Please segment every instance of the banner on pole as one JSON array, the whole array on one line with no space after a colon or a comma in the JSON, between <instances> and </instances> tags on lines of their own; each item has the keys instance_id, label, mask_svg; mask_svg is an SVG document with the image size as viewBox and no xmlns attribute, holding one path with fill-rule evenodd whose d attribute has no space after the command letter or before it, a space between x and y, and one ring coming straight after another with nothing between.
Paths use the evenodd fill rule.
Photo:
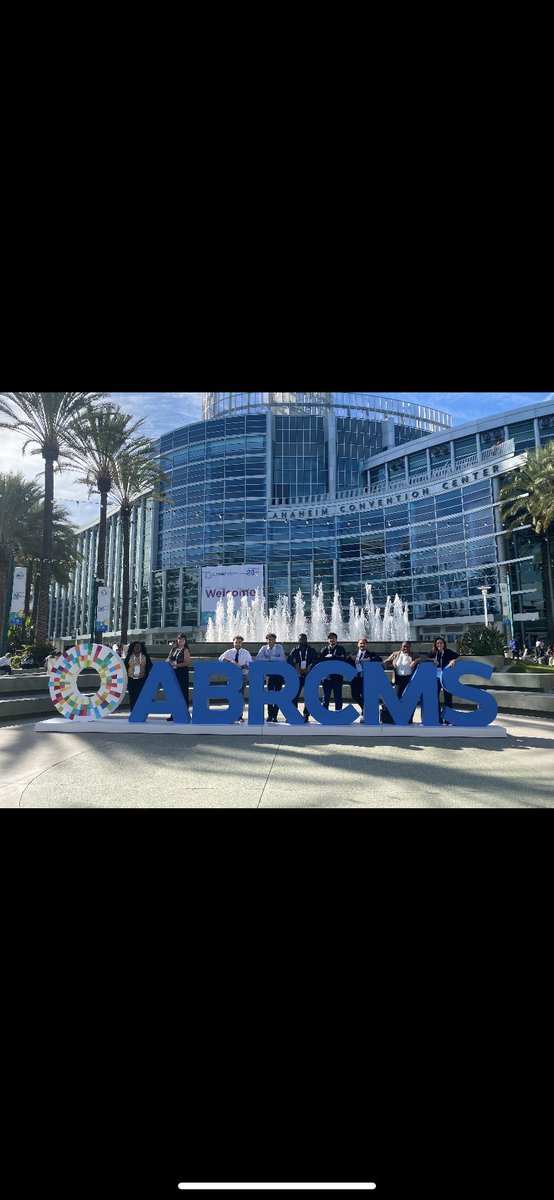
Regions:
<instances>
[{"instance_id":1,"label":"banner on pole","mask_svg":"<svg viewBox=\"0 0 554 1200\"><path fill-rule=\"evenodd\" d=\"M105 626L106 631L109 626L110 596L110 588L102 586L98 588L97 609L97 627Z\"/></svg>"},{"instance_id":2,"label":"banner on pole","mask_svg":"<svg viewBox=\"0 0 554 1200\"><path fill-rule=\"evenodd\" d=\"M264 591L264 566L243 565L239 566L207 567L202 569L201 625L206 625L210 617L214 619L217 605L221 599L227 605L229 594L233 596L235 612L240 610L242 600L246 598L249 605L254 601L257 590Z\"/></svg>"},{"instance_id":3,"label":"banner on pole","mask_svg":"<svg viewBox=\"0 0 554 1200\"><path fill-rule=\"evenodd\" d=\"M9 624L21 626L24 624L26 583L27 579L27 568L20 567L16 567L14 571L13 587L9 619Z\"/></svg>"}]
</instances>

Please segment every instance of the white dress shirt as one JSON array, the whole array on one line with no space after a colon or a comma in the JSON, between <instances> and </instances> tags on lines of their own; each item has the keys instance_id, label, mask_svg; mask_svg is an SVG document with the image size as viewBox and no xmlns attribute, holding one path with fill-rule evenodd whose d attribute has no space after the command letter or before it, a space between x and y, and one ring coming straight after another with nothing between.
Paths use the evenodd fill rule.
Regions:
<instances>
[{"instance_id":1,"label":"white dress shirt","mask_svg":"<svg viewBox=\"0 0 554 1200\"><path fill-rule=\"evenodd\" d=\"M252 661L252 657L248 651L242 648L237 652L234 647L223 653L219 658L219 661L225 661L233 663L241 667L242 670L247 670Z\"/></svg>"}]
</instances>

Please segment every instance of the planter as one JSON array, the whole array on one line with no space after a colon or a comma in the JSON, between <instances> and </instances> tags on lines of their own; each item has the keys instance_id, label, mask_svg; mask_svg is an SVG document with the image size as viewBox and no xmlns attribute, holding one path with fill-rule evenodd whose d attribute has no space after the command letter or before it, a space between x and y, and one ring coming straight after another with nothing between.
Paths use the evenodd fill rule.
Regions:
<instances>
[{"instance_id":1,"label":"planter","mask_svg":"<svg viewBox=\"0 0 554 1200\"><path fill-rule=\"evenodd\" d=\"M496 670L500 670L505 664L505 660L503 655L488 655L480 654L476 655L464 654L460 654L459 659L469 663L479 661L492 666Z\"/></svg>"}]
</instances>

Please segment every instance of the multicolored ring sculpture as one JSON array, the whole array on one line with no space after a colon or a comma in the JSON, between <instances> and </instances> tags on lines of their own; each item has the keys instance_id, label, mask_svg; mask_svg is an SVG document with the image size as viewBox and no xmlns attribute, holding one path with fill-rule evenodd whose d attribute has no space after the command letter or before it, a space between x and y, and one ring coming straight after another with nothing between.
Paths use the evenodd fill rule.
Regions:
<instances>
[{"instance_id":1,"label":"multicolored ring sculpture","mask_svg":"<svg viewBox=\"0 0 554 1200\"><path fill-rule=\"evenodd\" d=\"M109 648L91 642L73 647L58 658L51 671L49 685L52 702L61 715L68 720L83 719L101 719L113 712L119 707L125 695L127 687L127 673L122 658ZM93 696L85 696L77 689L80 672L87 669L97 671L100 676L101 684L99 689Z\"/></svg>"}]
</instances>

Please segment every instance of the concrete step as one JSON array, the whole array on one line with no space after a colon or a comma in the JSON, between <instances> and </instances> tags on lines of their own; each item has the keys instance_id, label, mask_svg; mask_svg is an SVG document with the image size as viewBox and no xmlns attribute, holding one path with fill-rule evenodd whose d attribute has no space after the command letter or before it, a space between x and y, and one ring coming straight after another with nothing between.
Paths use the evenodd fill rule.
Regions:
<instances>
[{"instance_id":1,"label":"concrete step","mask_svg":"<svg viewBox=\"0 0 554 1200\"><path fill-rule=\"evenodd\" d=\"M494 672L489 682L484 683L482 679L469 673L464 678L464 682L470 683L476 686L481 686L489 690L494 689L507 692L513 691L534 693L541 692L548 694L554 690L554 675L507 674Z\"/></svg>"},{"instance_id":2,"label":"concrete step","mask_svg":"<svg viewBox=\"0 0 554 1200\"><path fill-rule=\"evenodd\" d=\"M33 695L6 699L0 698L0 722L15 717L21 717L47 713L51 715L56 712L49 696L45 695L44 697Z\"/></svg>"},{"instance_id":3,"label":"concrete step","mask_svg":"<svg viewBox=\"0 0 554 1200\"><path fill-rule=\"evenodd\" d=\"M526 691L514 692L506 692L490 689L497 702L501 712L517 712L527 715L554 716L554 694L544 694Z\"/></svg>"},{"instance_id":4,"label":"concrete step","mask_svg":"<svg viewBox=\"0 0 554 1200\"><path fill-rule=\"evenodd\" d=\"M14 697L36 694L47 695L49 690L49 677L46 673L38 674L21 674L17 673L10 677L0 677L0 700ZM95 679L91 673L83 672L80 685L90 690L94 687Z\"/></svg>"}]
</instances>

